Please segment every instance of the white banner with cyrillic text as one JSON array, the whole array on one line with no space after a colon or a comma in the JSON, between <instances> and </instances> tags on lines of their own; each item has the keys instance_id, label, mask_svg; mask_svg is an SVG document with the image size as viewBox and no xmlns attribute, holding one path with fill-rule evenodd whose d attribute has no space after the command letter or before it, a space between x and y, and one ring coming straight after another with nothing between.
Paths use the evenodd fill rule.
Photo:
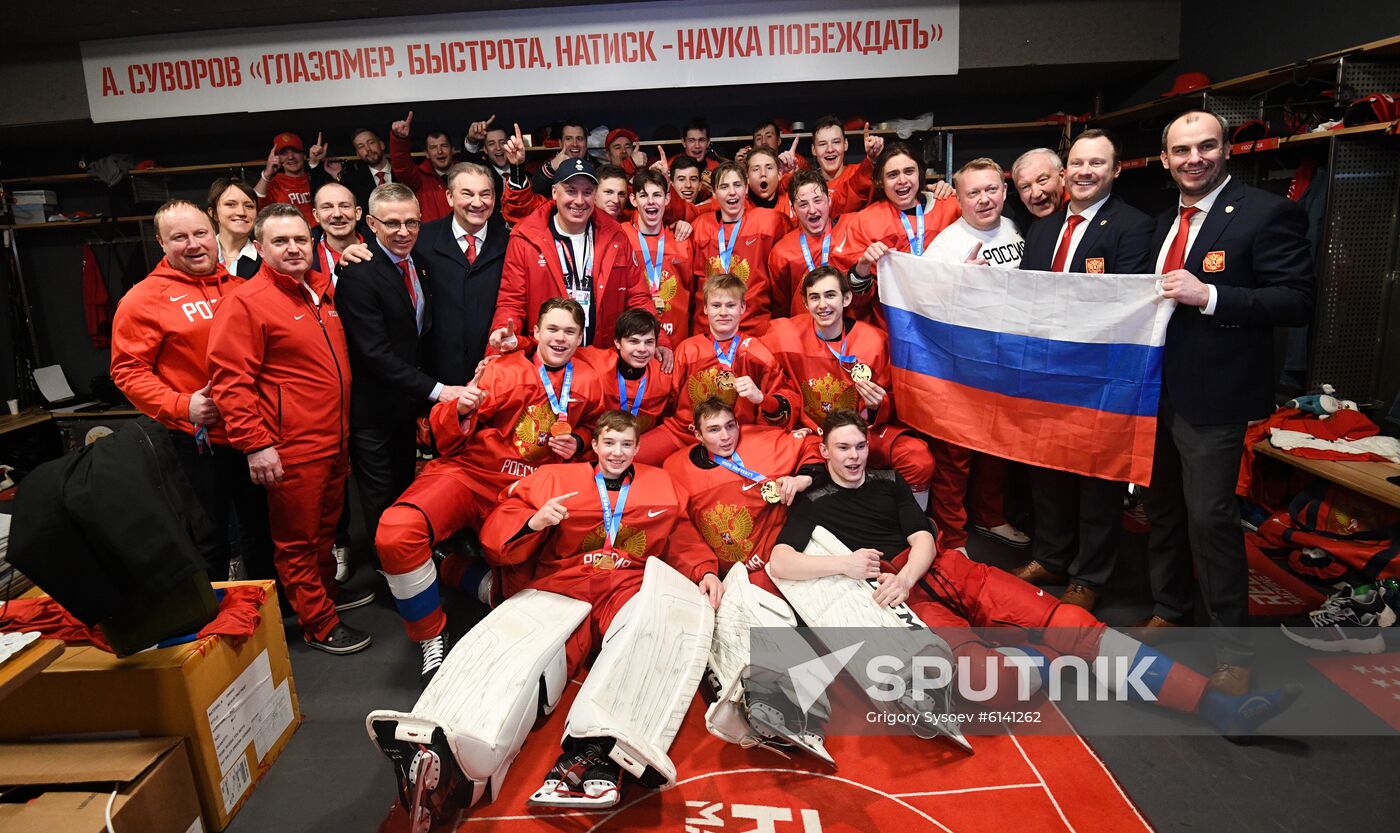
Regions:
<instances>
[{"instance_id":1,"label":"white banner with cyrillic text","mask_svg":"<svg viewBox=\"0 0 1400 833\"><path fill-rule=\"evenodd\" d=\"M818 0L757 0L747 3L689 0L450 14L216 31L81 43L91 117L96 122L351 105L677 87L953 74L958 70L959 0L887 0L868 6Z\"/></svg>"}]
</instances>

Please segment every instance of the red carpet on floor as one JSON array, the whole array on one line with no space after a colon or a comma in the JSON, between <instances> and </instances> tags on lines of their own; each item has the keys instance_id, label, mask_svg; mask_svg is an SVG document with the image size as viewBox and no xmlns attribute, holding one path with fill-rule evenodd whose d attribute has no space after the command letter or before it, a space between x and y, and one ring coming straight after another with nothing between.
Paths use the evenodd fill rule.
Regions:
<instances>
[{"instance_id":1,"label":"red carpet on floor","mask_svg":"<svg viewBox=\"0 0 1400 833\"><path fill-rule=\"evenodd\" d=\"M827 744L839 767L833 771L811 758L786 759L773 752L729 745L706 733L703 702L697 697L670 752L679 774L676 788L654 793L628 783L619 806L606 811L580 812L526 807L526 799L537 788L557 756L565 717L577 686L572 687L548 721L533 732L512 767L498 800L464 813L455 829L459 833L551 831L624 831L661 829L686 832L811 833L936 830L951 833L999 833L1010 830L1027 833L1133 833L1152 830L1088 746L1064 723L1065 736L971 737L976 754L968 755L944 740L927 741L905 736L837 737ZM404 812L395 804L380 833L405 831ZM1062 721L1058 713L1047 708L1046 721ZM383 777L392 777L386 761Z\"/></svg>"}]
</instances>

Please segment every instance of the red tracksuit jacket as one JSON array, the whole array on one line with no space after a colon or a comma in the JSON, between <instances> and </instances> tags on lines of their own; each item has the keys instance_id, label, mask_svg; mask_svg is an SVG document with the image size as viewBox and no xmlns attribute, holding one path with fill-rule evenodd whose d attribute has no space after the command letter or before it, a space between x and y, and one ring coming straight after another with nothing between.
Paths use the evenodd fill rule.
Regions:
<instances>
[{"instance_id":1,"label":"red tracksuit jacket","mask_svg":"<svg viewBox=\"0 0 1400 833\"><path fill-rule=\"evenodd\" d=\"M534 322L541 305L549 299L568 296L559 252L550 225L556 206L548 202L512 230L507 247L492 330L505 326L508 319L515 321L517 333ZM642 269L635 261L631 245L619 224L603 213L595 211L592 218L593 234L593 309L595 333L592 345L608 349L613 348L616 319L624 309L639 308L655 311ZM670 340L663 332L660 342L669 346Z\"/></svg>"},{"instance_id":2,"label":"red tracksuit jacket","mask_svg":"<svg viewBox=\"0 0 1400 833\"><path fill-rule=\"evenodd\" d=\"M210 276L195 277L174 269L164 258L148 276L129 290L119 303L113 320L111 350L111 375L116 385L140 411L170 428L193 435L195 427L188 419L190 394L203 388L210 378L206 359L211 329L222 298L244 283L219 266ZM211 441L227 445L222 419L208 428Z\"/></svg>"},{"instance_id":3,"label":"red tracksuit jacket","mask_svg":"<svg viewBox=\"0 0 1400 833\"><path fill-rule=\"evenodd\" d=\"M344 332L334 304L330 277L314 270L306 275L307 283L320 299L319 307L304 288L288 275L273 270L265 261L257 274L222 300L208 342L208 373L213 382L213 396L222 416L229 443L244 454L275 446L284 465L316 460L346 452L351 373Z\"/></svg>"}]
</instances>

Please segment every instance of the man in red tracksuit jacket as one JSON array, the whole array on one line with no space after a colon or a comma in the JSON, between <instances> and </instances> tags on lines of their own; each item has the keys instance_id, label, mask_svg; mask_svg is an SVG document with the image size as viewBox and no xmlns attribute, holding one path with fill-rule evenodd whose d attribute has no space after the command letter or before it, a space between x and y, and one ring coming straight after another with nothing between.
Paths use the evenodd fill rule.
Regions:
<instances>
[{"instance_id":1,"label":"man in red tracksuit jacket","mask_svg":"<svg viewBox=\"0 0 1400 833\"><path fill-rule=\"evenodd\" d=\"M620 224L595 208L593 192L598 182L595 169L588 159L570 159L559 166L553 187L554 202L544 205L512 230L507 249L489 345L499 353L521 346L515 334L521 323L533 320L542 304L555 297L573 298L585 311L584 344L609 349L613 346L617 316L626 308L655 309L643 271ZM663 357L669 354L670 340L663 336Z\"/></svg>"},{"instance_id":2,"label":"man in red tracksuit jacket","mask_svg":"<svg viewBox=\"0 0 1400 833\"><path fill-rule=\"evenodd\" d=\"M457 160L450 137L443 131L430 132L425 140L425 158L421 163L414 164L409 140L413 115L411 110L404 120L396 121L390 127L390 161L394 180L405 184L413 190L419 202L422 223L426 223L452 215L453 211L448 192L446 176Z\"/></svg>"},{"instance_id":3,"label":"man in red tracksuit jacket","mask_svg":"<svg viewBox=\"0 0 1400 833\"><path fill-rule=\"evenodd\" d=\"M250 478L267 490L275 566L309 645L332 654L351 654L370 646L371 635L341 623L335 604L335 563L331 553L335 530L344 502L351 375L344 331L336 311L329 276L311 270L311 236L309 227L294 207L278 203L261 210L253 231L262 264L257 274L222 301L210 336L208 362L215 403L223 416L229 443L247 456Z\"/></svg>"},{"instance_id":4,"label":"man in red tracksuit jacket","mask_svg":"<svg viewBox=\"0 0 1400 833\"><path fill-rule=\"evenodd\" d=\"M230 574L230 521L236 508L244 564L253 578L273 578L271 548L267 533L267 506L264 492L249 481L245 456L229 445L222 417L214 403L206 359L209 336L222 299L243 283L218 262L218 245L212 221L206 211L186 200L169 200L155 212L156 239L166 255L151 273L128 291L114 312L110 372L115 384L139 410L169 428L173 446L195 495L213 523L208 536L196 541L212 580L226 580Z\"/></svg>"}]
</instances>

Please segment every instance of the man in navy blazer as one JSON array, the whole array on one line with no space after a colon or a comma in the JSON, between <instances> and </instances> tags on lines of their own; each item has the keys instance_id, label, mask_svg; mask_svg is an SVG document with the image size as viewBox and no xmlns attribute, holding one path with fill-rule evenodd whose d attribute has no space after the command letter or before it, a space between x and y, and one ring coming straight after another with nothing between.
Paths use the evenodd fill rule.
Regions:
<instances>
[{"instance_id":1,"label":"man in navy blazer","mask_svg":"<svg viewBox=\"0 0 1400 833\"><path fill-rule=\"evenodd\" d=\"M1210 626L1233 629L1246 626L1248 572L1235 488L1247 422L1267 417L1273 408L1273 328L1309 325L1313 310L1314 274L1305 212L1299 205L1231 178L1225 167L1230 154L1227 123L1211 112L1189 111L1173 119L1163 131L1161 161L1179 188L1179 205L1159 217L1150 250L1166 296L1179 303L1168 325L1152 484L1145 503L1151 527L1148 555L1155 608L1148 625L1179 624L1191 610L1193 564ZM1252 641L1235 630L1216 632L1217 669L1210 684L1229 695L1249 690Z\"/></svg>"},{"instance_id":2,"label":"man in navy blazer","mask_svg":"<svg viewBox=\"0 0 1400 833\"><path fill-rule=\"evenodd\" d=\"M1098 274L1145 274L1153 271L1149 251L1154 225L1149 217L1110 193L1121 170L1119 145L1114 137L1102 130L1090 129L1080 134L1069 150L1065 173L1069 196L1068 206L1034 222L1028 231L1021 269ZM1031 561L1012 572L1019 577L1034 584L1069 583L1060 601L1092 610L1116 564L1125 484L1051 469L1032 469L1031 479L1035 526Z\"/></svg>"},{"instance_id":3,"label":"man in navy blazer","mask_svg":"<svg viewBox=\"0 0 1400 833\"><path fill-rule=\"evenodd\" d=\"M424 369L436 378L450 384L467 385L486 352L491 320L494 313L509 232L496 207L498 197L490 170L475 163L465 162L456 164L448 173L448 197L453 214L425 225L414 248L414 259L426 268L434 326L424 339Z\"/></svg>"},{"instance_id":4,"label":"man in navy blazer","mask_svg":"<svg viewBox=\"0 0 1400 833\"><path fill-rule=\"evenodd\" d=\"M336 291L337 307L343 322L352 367L350 451L368 530L373 534L383 510L407 488L414 476L416 457L416 420L418 413L436 401L455 399L465 390L432 376L421 368L421 339L432 321L426 269L411 256L419 234L420 218L418 202L412 190L398 182L375 187L368 202L369 226L375 237L366 243L372 257L354 264L345 256L339 265Z\"/></svg>"}]
</instances>

